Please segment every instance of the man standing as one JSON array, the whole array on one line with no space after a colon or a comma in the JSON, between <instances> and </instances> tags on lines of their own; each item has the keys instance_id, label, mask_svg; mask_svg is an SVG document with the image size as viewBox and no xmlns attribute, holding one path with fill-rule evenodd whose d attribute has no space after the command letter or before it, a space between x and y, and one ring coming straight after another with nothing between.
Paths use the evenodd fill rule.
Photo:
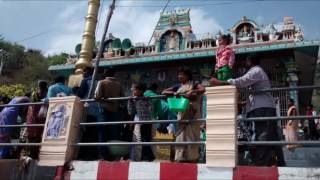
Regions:
<instances>
[{"instance_id":1,"label":"man standing","mask_svg":"<svg viewBox=\"0 0 320 180\"><path fill-rule=\"evenodd\" d=\"M246 74L241 77L234 79L230 79L227 81L220 81L214 78L211 79L211 84L214 85L229 85L229 84L237 86L239 88L248 88L253 91L259 91L259 90L271 88L271 83L267 75L263 69L259 65L259 59L255 56L249 56L246 61L246 67L249 69ZM254 92L249 95L249 101L247 105L247 117L272 117L276 116L276 112L275 103L273 96L268 92ZM272 166L273 157L273 152L277 157L278 166L283 166L285 165L282 148L279 146L257 146L255 154L255 162L257 166ZM278 129L276 121L256 121L255 124L255 129L254 129L256 141L279 141Z\"/></svg>"},{"instance_id":2,"label":"man standing","mask_svg":"<svg viewBox=\"0 0 320 180\"><path fill-rule=\"evenodd\" d=\"M95 79L93 85L93 90L89 98L89 94L90 86L91 86L94 69L93 67L86 67L83 71L83 79L81 82L80 86L77 91L77 96L81 98L82 99L92 98L92 96L99 80ZM86 112L86 122L102 122L105 120L104 119L100 105L98 102L87 102L86 104L85 102ZM82 142L97 142L99 138L97 132L100 128L96 126L91 126L93 127L86 127L82 132ZM79 155L80 158L86 160L90 160L95 159L97 158L97 154L100 156L98 152L99 147L81 147L81 149ZM103 159L103 157L99 157L99 159Z\"/></svg>"},{"instance_id":3,"label":"man standing","mask_svg":"<svg viewBox=\"0 0 320 180\"><path fill-rule=\"evenodd\" d=\"M117 97L122 97L123 93L122 88L120 82L117 81L114 76L116 71L112 68L107 68L103 74L107 77L103 80L99 81L99 82L96 89L95 99L100 100ZM105 128L101 127L99 131L99 141L102 142L113 140L120 140L121 130L121 126L119 125L110 125ZM109 101L105 102L102 102L101 105L104 111L104 114L107 122L118 121L119 121L119 102L117 101ZM104 154L103 150L100 150L100 154Z\"/></svg>"}]
</instances>

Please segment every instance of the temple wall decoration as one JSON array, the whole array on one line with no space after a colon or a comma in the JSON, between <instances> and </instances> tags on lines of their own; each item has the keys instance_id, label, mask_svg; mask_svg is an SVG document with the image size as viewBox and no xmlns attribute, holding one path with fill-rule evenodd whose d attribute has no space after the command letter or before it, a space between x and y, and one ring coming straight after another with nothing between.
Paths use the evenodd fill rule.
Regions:
<instances>
[{"instance_id":1,"label":"temple wall decoration","mask_svg":"<svg viewBox=\"0 0 320 180\"><path fill-rule=\"evenodd\" d=\"M104 43L105 46L103 54L104 60L119 59L122 57L147 56L152 56L159 53L166 53L193 50L198 50L211 48L215 48L219 45L216 42L218 37L222 34L231 34L232 40L232 44L236 45L240 44L244 45L254 43L285 41L303 41L303 32L301 26L295 23L294 19L291 17L284 17L282 22L265 25L259 24L245 16L226 32L219 32L215 35L211 35L211 33L204 33L205 36L194 34L191 24L190 15L190 9L182 9L178 10L168 11L162 14L153 34L151 43L149 44L139 42L135 43L133 41L131 47L122 46L123 41L110 33ZM132 41L130 39L126 38L126 42ZM72 64L76 61L68 63Z\"/></svg>"}]
</instances>

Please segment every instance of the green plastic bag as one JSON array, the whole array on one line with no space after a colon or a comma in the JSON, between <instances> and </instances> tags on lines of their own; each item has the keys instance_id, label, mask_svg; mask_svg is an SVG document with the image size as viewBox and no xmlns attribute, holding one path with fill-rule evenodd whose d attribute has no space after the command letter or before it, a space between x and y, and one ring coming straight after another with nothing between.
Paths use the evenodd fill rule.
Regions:
<instances>
[{"instance_id":1,"label":"green plastic bag","mask_svg":"<svg viewBox=\"0 0 320 180\"><path fill-rule=\"evenodd\" d=\"M173 112L182 112L186 111L186 110L188 106L190 101L189 100L189 99L182 97L177 98L177 97L173 96L175 97L169 98L168 99L168 105L169 109Z\"/></svg>"}]
</instances>

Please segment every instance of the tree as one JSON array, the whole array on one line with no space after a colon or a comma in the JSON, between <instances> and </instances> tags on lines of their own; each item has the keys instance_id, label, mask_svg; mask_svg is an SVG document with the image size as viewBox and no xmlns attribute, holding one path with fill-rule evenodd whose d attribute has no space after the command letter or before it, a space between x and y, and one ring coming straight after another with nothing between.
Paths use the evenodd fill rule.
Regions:
<instances>
[{"instance_id":1,"label":"tree","mask_svg":"<svg viewBox=\"0 0 320 180\"><path fill-rule=\"evenodd\" d=\"M49 66L53 65L62 64L66 63L66 61L69 55L65 53L60 53L62 54L50 56L49 55L47 59L48 63Z\"/></svg>"},{"instance_id":2,"label":"tree","mask_svg":"<svg viewBox=\"0 0 320 180\"><path fill-rule=\"evenodd\" d=\"M39 50L31 49L25 50L25 47L16 43L12 43L7 41L0 35L0 48L8 54L5 59L0 57L1 62L0 65L0 71L2 74L0 77L0 84L21 84L27 88L30 88L36 86L38 80L42 79L43 80L51 80L51 75L48 69L49 65L48 60Z\"/></svg>"}]
</instances>

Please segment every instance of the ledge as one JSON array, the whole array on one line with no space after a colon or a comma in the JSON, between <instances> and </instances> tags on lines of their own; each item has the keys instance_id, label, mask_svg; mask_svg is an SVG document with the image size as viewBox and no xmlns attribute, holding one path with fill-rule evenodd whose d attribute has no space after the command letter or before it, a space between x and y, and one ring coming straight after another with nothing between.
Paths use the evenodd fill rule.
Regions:
<instances>
[{"instance_id":1,"label":"ledge","mask_svg":"<svg viewBox=\"0 0 320 180\"><path fill-rule=\"evenodd\" d=\"M117 57L110 59L101 59L100 67L115 66L134 64L149 63L160 62L173 61L184 60L188 60L196 58L211 57L215 57L215 51L216 47L212 48L187 50L175 52L171 52L152 54L147 55L143 56ZM291 49L303 47L318 46L320 45L320 41L307 41L295 42L291 40L289 41L274 41L254 43L248 44L234 45L235 51L236 49L236 54L242 54L256 52L261 52L278 50ZM63 64L61 65L55 65L49 67L49 71L70 70L75 69L74 64Z\"/></svg>"}]
</instances>

